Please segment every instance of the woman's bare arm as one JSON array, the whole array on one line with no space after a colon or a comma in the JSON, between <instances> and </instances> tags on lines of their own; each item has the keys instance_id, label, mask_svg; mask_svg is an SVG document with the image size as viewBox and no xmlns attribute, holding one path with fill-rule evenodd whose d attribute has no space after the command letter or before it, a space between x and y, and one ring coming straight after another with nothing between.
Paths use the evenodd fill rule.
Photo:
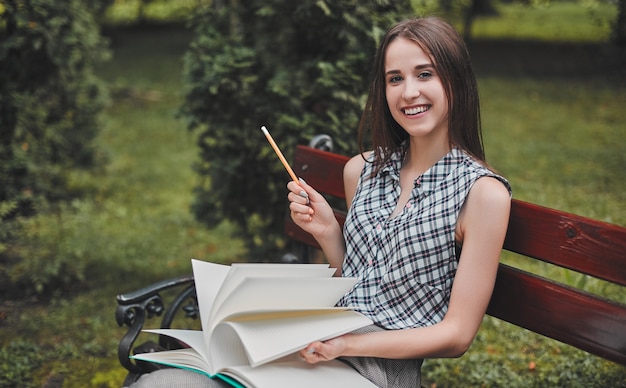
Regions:
<instances>
[{"instance_id":1,"label":"woman's bare arm","mask_svg":"<svg viewBox=\"0 0 626 388\"><path fill-rule=\"evenodd\" d=\"M335 275L340 276L345 252L345 244L341 228L336 220L332 209L323 196L305 182L301 181L288 183L291 218L302 228L313 235L320 245L331 267L339 269ZM344 171L344 186L346 193L346 203L349 208L357 186L360 173L363 167L364 161L360 154L347 161ZM306 196L302 195L303 190Z\"/></svg>"},{"instance_id":2,"label":"woman's bare arm","mask_svg":"<svg viewBox=\"0 0 626 388\"><path fill-rule=\"evenodd\" d=\"M490 299L494 284L501 250L507 227L510 208L510 197L508 191L501 183L492 178L481 178L474 185L459 218L457 228L463 241L463 247L451 294L451 299L447 313L442 321L429 327L401 330L394 330L357 335L349 334L324 342L315 342L299 353L309 362L313 363L342 356L367 356L398 359L415 358L458 357L468 349L480 325Z\"/></svg>"}]
</instances>

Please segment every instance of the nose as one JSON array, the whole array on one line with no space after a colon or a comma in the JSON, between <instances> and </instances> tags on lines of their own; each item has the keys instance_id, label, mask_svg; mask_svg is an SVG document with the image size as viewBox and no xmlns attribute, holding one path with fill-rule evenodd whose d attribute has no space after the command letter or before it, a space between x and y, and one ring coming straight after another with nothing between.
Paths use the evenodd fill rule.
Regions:
<instances>
[{"instance_id":1,"label":"nose","mask_svg":"<svg viewBox=\"0 0 626 388\"><path fill-rule=\"evenodd\" d=\"M411 100L416 98L420 96L421 94L420 88L419 81L413 78L407 78L404 83L405 87L403 91L403 98L407 100Z\"/></svg>"}]
</instances>

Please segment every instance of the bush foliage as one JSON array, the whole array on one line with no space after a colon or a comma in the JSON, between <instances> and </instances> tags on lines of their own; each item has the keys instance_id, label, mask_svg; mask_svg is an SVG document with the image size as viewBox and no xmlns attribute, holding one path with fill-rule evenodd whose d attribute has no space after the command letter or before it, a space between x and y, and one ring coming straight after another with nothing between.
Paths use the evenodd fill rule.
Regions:
<instances>
[{"instance_id":1,"label":"bush foliage","mask_svg":"<svg viewBox=\"0 0 626 388\"><path fill-rule=\"evenodd\" d=\"M196 168L203 181L197 188L194 211L199 220L208 225L215 225L224 219L232 220L240 227L253 255L260 258L280 246L288 176L260 131L260 125L266 125L288 159L296 144L305 144L316 134L330 134L335 140L338 152L351 153L356 152L356 143L346 139L356 139L356 129L362 108L377 40L391 23L401 19L400 13L412 9L409 1L344 1L324 2L309 0L295 2L275 0L262 2L240 1L236 8L206 7L198 11L192 23L196 35L185 58L187 87L182 113L192 129L200 128L199 144L201 151L201 159Z\"/></svg>"},{"instance_id":2,"label":"bush foliage","mask_svg":"<svg viewBox=\"0 0 626 388\"><path fill-rule=\"evenodd\" d=\"M99 114L104 107L106 99L103 86L94 75L93 66L107 57L106 43L99 34L99 28L92 15L92 9L97 2L41 0L8 0L3 2L0 12L0 133L0 254L7 251L7 243L18 228L20 217L33 215L41 204L53 204L77 196L77 185L70 178L73 171L97 166L100 158L93 142L99 131Z\"/></svg>"}]
</instances>

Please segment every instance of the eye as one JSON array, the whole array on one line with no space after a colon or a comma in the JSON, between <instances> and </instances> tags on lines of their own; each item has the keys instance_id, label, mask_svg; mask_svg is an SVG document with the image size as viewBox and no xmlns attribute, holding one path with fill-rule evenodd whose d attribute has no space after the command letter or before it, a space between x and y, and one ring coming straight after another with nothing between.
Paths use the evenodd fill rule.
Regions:
<instances>
[{"instance_id":1,"label":"eye","mask_svg":"<svg viewBox=\"0 0 626 388\"><path fill-rule=\"evenodd\" d=\"M388 83L392 84L396 84L402 81L403 79L401 76L397 75L393 75L388 78Z\"/></svg>"},{"instance_id":2,"label":"eye","mask_svg":"<svg viewBox=\"0 0 626 388\"><path fill-rule=\"evenodd\" d=\"M421 71L417 76L418 79L428 79L434 76L433 75L430 71Z\"/></svg>"}]
</instances>

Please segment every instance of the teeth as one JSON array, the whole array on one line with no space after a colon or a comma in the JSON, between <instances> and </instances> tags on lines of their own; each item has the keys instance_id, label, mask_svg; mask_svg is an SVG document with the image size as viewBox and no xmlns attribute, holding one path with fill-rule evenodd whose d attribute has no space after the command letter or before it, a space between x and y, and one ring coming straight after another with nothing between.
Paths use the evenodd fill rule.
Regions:
<instances>
[{"instance_id":1,"label":"teeth","mask_svg":"<svg viewBox=\"0 0 626 388\"><path fill-rule=\"evenodd\" d=\"M407 109L405 109L405 114L410 115L415 115L426 111L430 108L427 106L419 106L419 107Z\"/></svg>"}]
</instances>

